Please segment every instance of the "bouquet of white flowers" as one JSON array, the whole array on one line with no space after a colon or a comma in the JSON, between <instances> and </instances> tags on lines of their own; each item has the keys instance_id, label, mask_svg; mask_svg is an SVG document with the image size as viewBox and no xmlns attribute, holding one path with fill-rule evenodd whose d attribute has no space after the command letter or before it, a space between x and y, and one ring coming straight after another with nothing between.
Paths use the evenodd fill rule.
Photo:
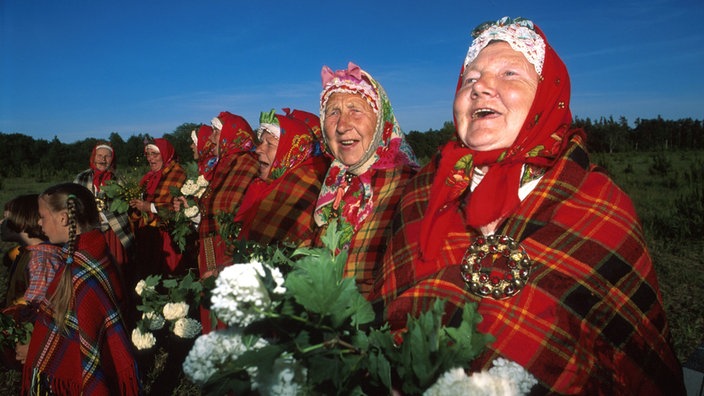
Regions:
<instances>
[{"instance_id":1,"label":"bouquet of white flowers","mask_svg":"<svg viewBox=\"0 0 704 396\"><path fill-rule=\"evenodd\" d=\"M189 162L184 167L187 176L186 180L180 189L175 188L171 188L171 194L175 197L185 197L186 204L181 206L180 210L173 214L169 210L159 214L162 219L166 220L174 243L178 246L181 251L185 250L187 237L191 234L195 232L195 226L200 222L200 213L197 200L201 198L210 183L198 172L198 165L194 162Z\"/></svg>"},{"instance_id":2,"label":"bouquet of white flowers","mask_svg":"<svg viewBox=\"0 0 704 396\"><path fill-rule=\"evenodd\" d=\"M296 250L285 265L271 266L264 257L242 264L234 264L221 272L212 291L212 310L218 318L229 325L228 330L219 330L199 337L183 365L184 373L208 395L245 394L255 391L265 394L390 394L393 388L406 395L443 392L446 384L457 381L458 373L452 369L466 367L494 337L477 332L476 325L482 320L472 304L465 305L462 324L457 327L448 327L441 324L444 302L439 301L428 311L418 317L409 319L407 330L400 335L392 333L388 325L377 327L371 326L375 316L370 303L358 292L354 279L342 277L347 252L337 253L339 234L336 223L331 223L324 239L326 248L307 248ZM523 389L507 380L507 389Z\"/></svg>"},{"instance_id":3,"label":"bouquet of white flowers","mask_svg":"<svg viewBox=\"0 0 704 396\"><path fill-rule=\"evenodd\" d=\"M182 278L164 279L159 275L153 275L139 281L134 289L140 297L142 302L136 308L142 312L142 318L137 322L137 326L132 333L132 343L140 350L152 348L158 342L154 332L163 329L168 323L168 329L178 337L188 339L193 338L201 334L202 327L199 321L190 317L198 315L198 309L204 288L193 273L190 272Z\"/></svg>"}]
</instances>

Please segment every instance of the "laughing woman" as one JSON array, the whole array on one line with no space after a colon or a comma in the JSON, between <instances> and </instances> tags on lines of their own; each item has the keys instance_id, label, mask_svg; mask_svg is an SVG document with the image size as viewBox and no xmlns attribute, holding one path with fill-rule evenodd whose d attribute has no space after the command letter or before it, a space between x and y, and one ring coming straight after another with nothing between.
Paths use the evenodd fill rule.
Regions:
<instances>
[{"instance_id":1,"label":"laughing woman","mask_svg":"<svg viewBox=\"0 0 704 396\"><path fill-rule=\"evenodd\" d=\"M571 128L570 81L565 66L538 27L528 20L506 18L479 26L473 33L474 38L463 63L453 106L458 138L448 143L408 184L400 204L393 235L372 300L385 302L386 317L394 329L404 329L407 317L428 309L437 298L447 300L444 319L453 326L459 324L463 305L474 303L483 319L477 329L496 338L485 353L465 368L481 371L507 359L519 364L538 381L530 394L639 395L684 394L681 368L669 343L669 331L656 276L634 208L628 196L598 167L589 162L583 131Z\"/></svg>"},{"instance_id":2,"label":"laughing woman","mask_svg":"<svg viewBox=\"0 0 704 396\"><path fill-rule=\"evenodd\" d=\"M379 83L351 61L347 69L334 72L326 66L321 71L323 86L320 105L320 117L326 151L332 160L319 195L314 215L317 225L321 227L319 235L323 235L331 221L339 219L343 232L340 248L348 250L348 258L344 276L355 278L360 291L364 296L368 293L373 282L373 274L381 261L389 233L389 227L404 185L416 171L418 167L415 156L396 119L385 91Z\"/></svg>"}]
</instances>

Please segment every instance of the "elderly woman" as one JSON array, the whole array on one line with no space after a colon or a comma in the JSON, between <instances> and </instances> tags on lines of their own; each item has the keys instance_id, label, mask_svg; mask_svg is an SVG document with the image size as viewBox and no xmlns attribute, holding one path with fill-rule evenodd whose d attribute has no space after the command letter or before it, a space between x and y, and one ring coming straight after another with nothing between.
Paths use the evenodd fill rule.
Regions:
<instances>
[{"instance_id":1,"label":"elderly woman","mask_svg":"<svg viewBox=\"0 0 704 396\"><path fill-rule=\"evenodd\" d=\"M145 145L144 153L150 169L141 179L140 184L144 190L143 199L133 199L128 203L132 209L131 218L135 231L135 267L137 279L132 279L133 282L151 274L175 274L183 272L190 264L182 262L183 255L174 244L164 222L158 213L173 210L173 196L170 189L180 188L186 178L186 173L182 167L177 161L174 148L170 142L162 138L157 138Z\"/></svg>"},{"instance_id":2,"label":"elderly woman","mask_svg":"<svg viewBox=\"0 0 704 396\"><path fill-rule=\"evenodd\" d=\"M398 124L385 91L379 83L351 61L347 69L334 72L325 65L321 72L323 87L321 95L320 117L326 151L333 159L326 176L318 198L314 214L317 225L321 227L319 235L323 235L329 223L338 218L342 232L341 248L348 250L348 258L344 276L355 278L360 291L365 296L373 283L373 274L381 261L390 232L389 227L404 185L416 171L418 167L415 156Z\"/></svg>"},{"instance_id":3,"label":"elderly woman","mask_svg":"<svg viewBox=\"0 0 704 396\"><path fill-rule=\"evenodd\" d=\"M531 393L588 394L684 394L681 369L668 342L669 333L657 280L632 203L603 171L589 162L583 131L571 129L570 86L567 70L543 34L531 21L505 18L476 28L461 72L454 103L454 114L458 140L447 143L405 188L393 234L372 299L382 298L392 328L403 329L408 314L417 315L438 298L447 300L445 318L450 325L459 323L463 304L475 303L483 319L477 329L497 338L471 365L473 370L486 369L500 356L518 363L538 380Z\"/></svg>"},{"instance_id":4,"label":"elderly woman","mask_svg":"<svg viewBox=\"0 0 704 396\"><path fill-rule=\"evenodd\" d=\"M279 244L289 244L295 246L309 246L314 236L315 224L313 217L313 211L329 161L321 155L314 130L320 131L319 118L313 114L297 110L291 113L286 109L286 115L275 114L275 110L261 114L256 152L259 162L259 175L248 188L234 221L241 225L238 240L257 242L262 245ZM306 120L295 117L304 116Z\"/></svg>"},{"instance_id":5,"label":"elderly woman","mask_svg":"<svg viewBox=\"0 0 704 396\"><path fill-rule=\"evenodd\" d=\"M100 142L93 148L90 158L90 167L77 175L73 181L86 187L95 195L100 213L101 227L113 257L120 268L127 262L134 239L133 233L130 224L128 213L116 213L109 210L110 201L100 189L108 181L118 177L115 173L116 156L112 147L106 142Z\"/></svg>"}]
</instances>

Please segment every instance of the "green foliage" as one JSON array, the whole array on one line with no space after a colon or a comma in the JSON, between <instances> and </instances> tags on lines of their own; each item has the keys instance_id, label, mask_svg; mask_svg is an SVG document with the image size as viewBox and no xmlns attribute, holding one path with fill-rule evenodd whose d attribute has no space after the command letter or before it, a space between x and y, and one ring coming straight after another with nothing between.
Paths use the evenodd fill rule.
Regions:
<instances>
[{"instance_id":1,"label":"green foliage","mask_svg":"<svg viewBox=\"0 0 704 396\"><path fill-rule=\"evenodd\" d=\"M33 322L16 322L13 316L0 312L0 347L14 349L17 343L28 344L33 330Z\"/></svg>"},{"instance_id":2,"label":"green foliage","mask_svg":"<svg viewBox=\"0 0 704 396\"><path fill-rule=\"evenodd\" d=\"M109 204L109 210L116 213L125 213L130 209L129 202L133 199L142 199L143 189L136 178L130 177L121 177L119 178L106 181L105 185L101 187L101 191L107 196Z\"/></svg>"}]
</instances>

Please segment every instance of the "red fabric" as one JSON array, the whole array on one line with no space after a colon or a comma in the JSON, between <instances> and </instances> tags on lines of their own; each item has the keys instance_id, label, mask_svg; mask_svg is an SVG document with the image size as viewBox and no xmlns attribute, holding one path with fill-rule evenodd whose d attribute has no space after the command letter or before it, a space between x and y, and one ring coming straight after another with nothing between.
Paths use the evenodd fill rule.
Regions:
<instances>
[{"instance_id":1,"label":"red fabric","mask_svg":"<svg viewBox=\"0 0 704 396\"><path fill-rule=\"evenodd\" d=\"M197 142L196 149L198 154L198 158L197 162L200 174L208 181L212 179L217 162L217 148L210 138L213 132L213 128L209 125L201 125L197 133Z\"/></svg>"},{"instance_id":2,"label":"red fabric","mask_svg":"<svg viewBox=\"0 0 704 396\"><path fill-rule=\"evenodd\" d=\"M236 153L253 151L255 139L255 135L249 123L242 117L225 111L220 113L218 117L222 123L222 128L219 141L219 156L222 158Z\"/></svg>"},{"instance_id":3,"label":"red fabric","mask_svg":"<svg viewBox=\"0 0 704 396\"><path fill-rule=\"evenodd\" d=\"M162 138L156 138L153 143L159 150L163 163L163 165L161 169L154 171L150 171L141 179L140 184L145 186L145 191L149 194L154 194L160 181L164 169L173 159L175 152L175 150L171 143Z\"/></svg>"}]
</instances>

